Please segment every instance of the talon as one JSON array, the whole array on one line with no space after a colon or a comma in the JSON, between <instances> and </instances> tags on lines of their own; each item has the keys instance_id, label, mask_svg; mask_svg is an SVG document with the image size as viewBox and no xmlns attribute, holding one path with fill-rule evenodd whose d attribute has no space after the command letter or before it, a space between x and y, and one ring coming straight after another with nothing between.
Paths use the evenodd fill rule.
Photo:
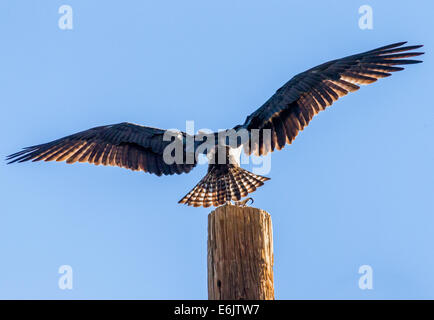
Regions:
<instances>
[{"instance_id":1,"label":"talon","mask_svg":"<svg viewBox=\"0 0 434 320\"><path fill-rule=\"evenodd\" d=\"M234 202L235 205L241 207L245 207L247 206L247 202L250 201L251 201L250 205L254 203L254 199L250 197L248 198L247 198L241 201L238 201Z\"/></svg>"}]
</instances>

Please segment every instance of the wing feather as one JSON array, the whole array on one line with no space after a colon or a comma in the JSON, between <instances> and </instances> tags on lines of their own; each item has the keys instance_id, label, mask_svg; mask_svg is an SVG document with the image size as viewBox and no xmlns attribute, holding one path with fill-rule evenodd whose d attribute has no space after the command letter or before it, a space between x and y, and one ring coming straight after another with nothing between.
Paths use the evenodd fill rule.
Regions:
<instances>
[{"instance_id":1,"label":"wing feather","mask_svg":"<svg viewBox=\"0 0 434 320\"><path fill-rule=\"evenodd\" d=\"M234 127L238 129L258 129L262 132L266 129L271 129L272 137L271 142L262 138L263 134L259 134L259 145L255 147L255 142L251 141L249 146L244 145L244 150L247 154L254 153L258 155L263 155L275 149L283 148L282 143L285 139L285 144L291 144L300 131L304 129L316 114L332 104L340 98L359 89L361 85L370 84L382 78L389 77L392 72L400 71L405 69L399 65L408 65L423 62L419 60L406 59L422 55L424 53L411 51L422 47L421 45L411 46L402 46L407 42L400 42L362 53L327 62L299 74L294 77L278 90L274 95L252 114L248 116L244 124Z\"/></svg>"},{"instance_id":2,"label":"wing feather","mask_svg":"<svg viewBox=\"0 0 434 320\"><path fill-rule=\"evenodd\" d=\"M164 148L172 141L164 141L163 137L166 130L142 126L124 122L117 124L97 127L87 130L44 144L28 147L7 157L9 163L29 161L38 161L42 160L47 161L66 161L67 163L82 162L92 163L96 165L109 165L121 167L133 170L138 170L159 175L163 174L168 175L184 173L188 173L192 168L196 166L196 161L192 164L165 164L163 157ZM185 138L186 134L181 132L181 139Z\"/></svg>"}]
</instances>

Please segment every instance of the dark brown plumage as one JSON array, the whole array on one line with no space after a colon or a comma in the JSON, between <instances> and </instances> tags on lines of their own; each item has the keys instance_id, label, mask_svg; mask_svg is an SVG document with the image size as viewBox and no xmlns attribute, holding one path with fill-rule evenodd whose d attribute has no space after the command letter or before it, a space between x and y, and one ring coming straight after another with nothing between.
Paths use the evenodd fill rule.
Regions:
<instances>
[{"instance_id":1,"label":"dark brown plumage","mask_svg":"<svg viewBox=\"0 0 434 320\"><path fill-rule=\"evenodd\" d=\"M165 163L162 156L164 149L172 141L164 141L163 137L165 130L137 125L129 123L119 123L119 124L96 127L44 144L28 147L21 151L8 156L7 160L12 160L8 163L18 162L22 162L30 160L35 161L66 161L67 163L84 162L92 163L96 165L110 165L125 168L136 171L142 171L152 173L159 176L177 174L190 172L197 163L189 164L175 164L169 165Z\"/></svg>"},{"instance_id":2,"label":"dark brown plumage","mask_svg":"<svg viewBox=\"0 0 434 320\"><path fill-rule=\"evenodd\" d=\"M421 48L422 45L402 47L407 42L400 42L358 54L327 62L297 75L280 88L274 95L252 114L248 116L244 124L235 128L237 129L244 128L248 130L257 129L271 129L272 133L271 145L266 145L260 140L259 145L244 148L247 154L264 155L277 149L281 149L292 142L300 131L304 129L315 115L329 106L335 101L349 93L359 90L359 85L371 84L381 78L389 77L392 72L404 70L400 65L413 64L423 62L419 60L404 59L424 54L420 52L409 52L415 49Z\"/></svg>"},{"instance_id":3,"label":"dark brown plumage","mask_svg":"<svg viewBox=\"0 0 434 320\"><path fill-rule=\"evenodd\" d=\"M358 54L327 62L297 75L280 88L273 96L247 118L244 124L233 127L237 133L245 129L248 133L248 140L231 147L235 148L242 145L246 154L265 155L269 152L282 149L286 144L290 144L301 130L308 125L313 116L350 92L358 90L360 85L369 84L403 69L400 65L416 64L423 61L408 59L424 53L411 51L423 46L404 46L404 41ZM7 157L8 163L30 161L64 161L68 163L81 162L117 166L133 170L138 170L159 175L170 175L190 172L197 163L195 156L191 162L185 162L189 154L195 153L200 144L195 141L192 150L187 149L187 140L197 138L181 132L173 139L181 144L183 152L183 163L166 163L163 156L164 150L172 142L162 139L167 130L147 127L129 123L120 123L90 129L47 143L25 148L21 151ZM210 135L215 142L214 157L221 149L225 154L225 163L210 163L207 175L179 202L195 206L216 206L232 200L239 200L263 184L268 178L256 175L239 167L230 154L230 148L224 146L215 133ZM271 141L265 139L265 129L271 130ZM259 140L254 142L253 130L259 130Z\"/></svg>"}]
</instances>

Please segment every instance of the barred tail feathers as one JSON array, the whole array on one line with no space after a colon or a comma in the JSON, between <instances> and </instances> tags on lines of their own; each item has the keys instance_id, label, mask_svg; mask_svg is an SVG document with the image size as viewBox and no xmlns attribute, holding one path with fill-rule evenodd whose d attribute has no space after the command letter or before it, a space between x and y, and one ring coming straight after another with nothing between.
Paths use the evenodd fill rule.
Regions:
<instances>
[{"instance_id":1,"label":"barred tail feathers","mask_svg":"<svg viewBox=\"0 0 434 320\"><path fill-rule=\"evenodd\" d=\"M242 198L253 192L259 187L263 185L265 181L269 180L270 178L258 175L236 166L230 166L225 174L217 172L217 170L211 169L203 179L185 196L179 201L179 203L197 207L201 206L208 207L212 205L217 206L222 205L231 200L238 201Z\"/></svg>"}]
</instances>

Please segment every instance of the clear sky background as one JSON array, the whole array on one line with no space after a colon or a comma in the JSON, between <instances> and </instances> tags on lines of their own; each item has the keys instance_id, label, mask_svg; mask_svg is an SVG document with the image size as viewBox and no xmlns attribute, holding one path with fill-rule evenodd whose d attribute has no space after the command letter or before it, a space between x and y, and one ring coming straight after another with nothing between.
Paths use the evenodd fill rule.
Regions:
<instances>
[{"instance_id":1,"label":"clear sky background","mask_svg":"<svg viewBox=\"0 0 434 320\"><path fill-rule=\"evenodd\" d=\"M17 1L0 1L0 104L1 108L0 149L1 158L26 146L47 142L95 126L128 121L156 127L185 129L185 120L194 120L196 128L224 129L240 123L294 75L323 62L400 41L425 45L424 63L412 66L344 98L316 117L291 145L272 155L271 181L254 193L255 205L271 213L274 227L276 299L375 299L434 298L434 160L433 55L434 6L432 1L332 1L189 1ZM97 167L88 164L28 163L7 166L2 159L0 166L0 298L75 299L207 299L206 245L208 209L181 206L176 203L205 175L206 166L198 167L188 175L160 177L113 167ZM374 30L360 30L358 8L365 4L373 6ZM58 267L69 264L73 269L73 290L59 290ZM58 9L63 3L73 7L73 30L60 30ZM373 290L359 290L359 266L367 264L373 267Z\"/></svg>"}]
</instances>

